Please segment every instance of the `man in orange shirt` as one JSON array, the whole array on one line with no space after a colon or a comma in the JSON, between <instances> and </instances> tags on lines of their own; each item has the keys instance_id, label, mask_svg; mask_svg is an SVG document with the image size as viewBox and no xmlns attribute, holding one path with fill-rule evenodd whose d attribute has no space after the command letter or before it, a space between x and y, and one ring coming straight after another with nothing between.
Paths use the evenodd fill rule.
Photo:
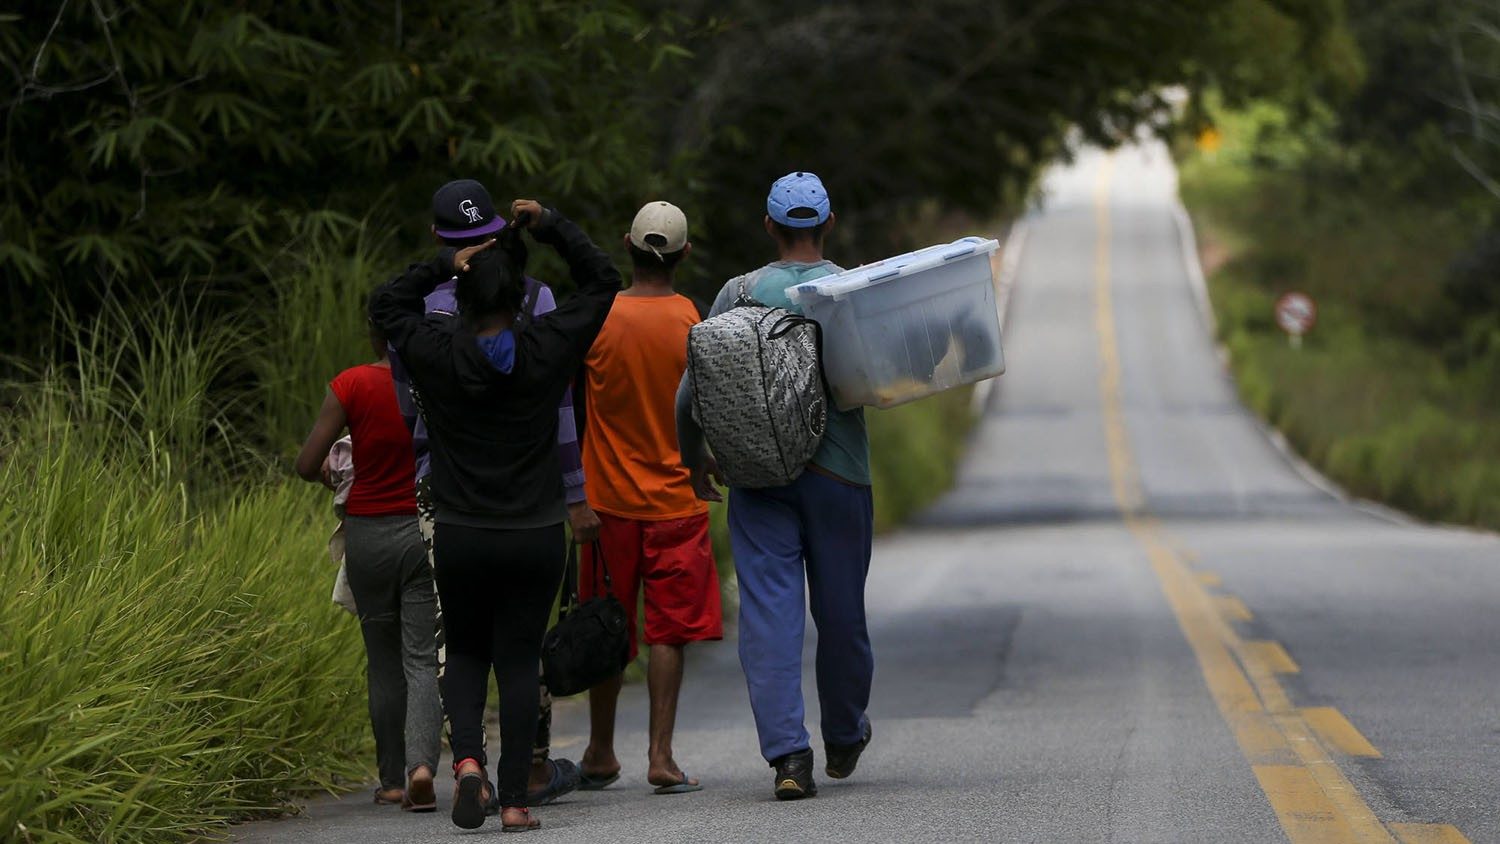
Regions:
<instances>
[{"instance_id":1,"label":"man in orange shirt","mask_svg":"<svg viewBox=\"0 0 1500 844\"><path fill-rule=\"evenodd\" d=\"M644 589L644 640L649 647L648 692L650 700L648 781L660 795L700 791L699 782L683 773L672 755L672 737L687 642L722 639L720 589L710 542L707 506L697 498L679 454L674 412L676 390L685 370L688 330L701 319L696 304L673 290L674 270L690 250L684 213L668 202L651 202L639 211L625 240L633 262L632 285L621 293L585 361L583 460L588 501L602 522L599 547L616 595L630 617L631 659L637 654L635 613L640 590ZM590 690L591 738L582 760L582 790L599 790L619 779L620 765L613 748L616 706L622 680L617 676ZM580 573L580 596L586 600L604 589L593 549L585 548Z\"/></svg>"}]
</instances>

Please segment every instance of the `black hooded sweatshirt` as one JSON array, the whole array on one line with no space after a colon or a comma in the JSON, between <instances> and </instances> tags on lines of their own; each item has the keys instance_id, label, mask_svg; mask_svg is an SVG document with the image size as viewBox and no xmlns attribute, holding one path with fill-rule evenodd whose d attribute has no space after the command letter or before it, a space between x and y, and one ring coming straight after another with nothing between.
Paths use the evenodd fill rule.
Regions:
<instances>
[{"instance_id":1,"label":"black hooded sweatshirt","mask_svg":"<svg viewBox=\"0 0 1500 844\"><path fill-rule=\"evenodd\" d=\"M537 242L553 246L567 264L577 292L553 311L512 327L515 354L508 372L491 362L476 337L456 315L424 315L424 298L438 284L452 277L454 249L446 248L433 260L411 265L402 275L376 289L370 301L371 320L397 350L423 400L432 464L431 485L438 523L500 529L525 529L557 524L567 517L556 446L559 401L602 327L622 282L610 258L574 224L551 209L531 232Z\"/></svg>"}]
</instances>

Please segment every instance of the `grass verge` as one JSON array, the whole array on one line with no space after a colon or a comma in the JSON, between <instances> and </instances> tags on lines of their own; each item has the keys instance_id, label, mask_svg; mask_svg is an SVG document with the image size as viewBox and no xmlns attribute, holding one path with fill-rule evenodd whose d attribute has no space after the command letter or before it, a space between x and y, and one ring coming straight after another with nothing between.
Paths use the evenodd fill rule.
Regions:
<instances>
[{"instance_id":1,"label":"grass verge","mask_svg":"<svg viewBox=\"0 0 1500 844\"><path fill-rule=\"evenodd\" d=\"M223 402L209 401L208 386L232 367L229 351L213 345L223 332L191 329L167 318L134 320L132 310L108 311L79 335L110 340L77 348L77 359L10 390L0 433L0 601L0 839L22 842L182 841L222 832L227 819L278 811L290 793L363 780L369 766L362 655L357 628L329 602L332 567L323 548L332 523L327 498L310 486L258 479L241 456L223 457L232 444Z\"/></svg>"},{"instance_id":2,"label":"grass verge","mask_svg":"<svg viewBox=\"0 0 1500 844\"><path fill-rule=\"evenodd\" d=\"M1283 433L1304 457L1350 492L1434 520L1500 529L1500 396L1494 388L1500 369L1485 359L1455 365L1440 338L1423 335L1436 320L1417 315L1442 313L1441 290L1447 264L1462 248L1464 233L1472 224L1448 212L1387 200L1376 187L1356 185L1340 191L1301 180L1293 170L1276 171L1250 159L1258 114L1230 115L1223 125L1224 147L1212 156L1193 151L1182 158L1182 194L1203 235L1213 304L1243 400ZM1300 350L1292 348L1273 320L1274 300L1289 289L1307 291L1319 302L1319 320Z\"/></svg>"}]
</instances>

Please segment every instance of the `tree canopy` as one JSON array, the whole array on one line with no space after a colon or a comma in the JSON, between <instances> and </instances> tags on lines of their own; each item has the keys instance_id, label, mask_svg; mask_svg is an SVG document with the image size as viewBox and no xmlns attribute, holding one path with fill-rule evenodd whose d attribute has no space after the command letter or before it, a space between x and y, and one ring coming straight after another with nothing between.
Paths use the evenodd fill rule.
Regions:
<instances>
[{"instance_id":1,"label":"tree canopy","mask_svg":"<svg viewBox=\"0 0 1500 844\"><path fill-rule=\"evenodd\" d=\"M1161 98L1167 86L1215 87L1233 96L1305 97L1318 86L1350 87L1361 71L1338 0L1147 0L1130 3L1042 0L793 3L786 0L633 4L616 0L480 4L443 0L316 0L295 4L253 0L51 0L0 15L0 69L8 78L3 161L6 202L0 212L0 264L9 297L9 327L0 351L28 353L48 337L43 320L57 298L86 310L104 290L189 282L244 295L286 254L328 248L334 237L361 224L391 242L393 261L420 250L431 189L449 177L480 177L501 198L528 192L562 207L608 243L642 201L663 196L689 209L705 285L734 272L764 253L755 232L766 184L789 169L814 169L829 183L854 258L865 259L896 237L921 201L983 217L1016 201L1074 126L1090 139L1109 143L1142 124L1162 126L1175 118Z\"/></svg>"}]
</instances>

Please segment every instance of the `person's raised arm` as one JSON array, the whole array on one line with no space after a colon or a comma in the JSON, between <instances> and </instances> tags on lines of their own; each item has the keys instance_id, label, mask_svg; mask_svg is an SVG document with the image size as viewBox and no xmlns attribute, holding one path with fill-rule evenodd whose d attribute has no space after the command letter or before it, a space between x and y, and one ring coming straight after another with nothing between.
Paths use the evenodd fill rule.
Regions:
<instances>
[{"instance_id":1,"label":"person's raised arm","mask_svg":"<svg viewBox=\"0 0 1500 844\"><path fill-rule=\"evenodd\" d=\"M412 264L401 275L377 288L372 295L369 304L369 315L373 325L388 339L389 345L400 354L409 357L406 345L414 331L423 323L425 315L425 298L436 286L459 272L467 271L469 259L495 242L492 240L460 250L445 246L433 259Z\"/></svg>"},{"instance_id":2,"label":"person's raised arm","mask_svg":"<svg viewBox=\"0 0 1500 844\"><path fill-rule=\"evenodd\" d=\"M534 384L549 384L559 392L579 367L602 326L621 284L621 276L608 255L573 223L554 210L544 208L533 200L516 200L512 211L519 222L523 218L536 241L553 247L567 264L576 289L573 295L556 309L535 319L517 333L517 362L513 371L516 377Z\"/></svg>"}]
</instances>

